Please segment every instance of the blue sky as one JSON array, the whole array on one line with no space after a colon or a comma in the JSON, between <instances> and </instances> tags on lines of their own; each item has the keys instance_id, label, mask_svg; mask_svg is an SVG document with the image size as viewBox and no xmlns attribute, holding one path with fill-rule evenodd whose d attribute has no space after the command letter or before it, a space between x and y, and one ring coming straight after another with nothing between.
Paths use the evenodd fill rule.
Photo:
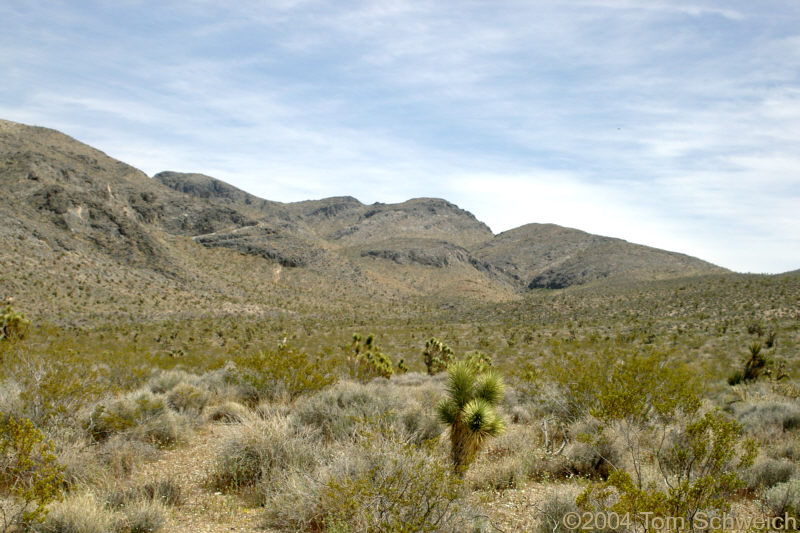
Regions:
<instances>
[{"instance_id":1,"label":"blue sky","mask_svg":"<svg viewBox=\"0 0 800 533\"><path fill-rule=\"evenodd\" d=\"M204 1L56 1L5 0L0 6L0 118L59 129L151 174L164 170L203 172L263 197L281 202L350 194L365 202L395 202L422 196L443 197L474 213L497 233L530 222L549 222L697 256L737 271L778 272L800 268L800 1L587 0L381 1L372 2L293 0L220 2Z\"/></svg>"}]
</instances>

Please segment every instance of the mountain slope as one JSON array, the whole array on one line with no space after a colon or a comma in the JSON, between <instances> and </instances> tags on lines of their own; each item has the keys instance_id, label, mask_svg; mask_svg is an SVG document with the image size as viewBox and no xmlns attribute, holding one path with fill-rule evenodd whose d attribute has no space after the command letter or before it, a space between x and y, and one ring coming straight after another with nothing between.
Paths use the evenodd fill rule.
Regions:
<instances>
[{"instance_id":1,"label":"mountain slope","mask_svg":"<svg viewBox=\"0 0 800 533\"><path fill-rule=\"evenodd\" d=\"M722 268L685 255L630 243L624 240L600 236L551 224L529 224L500 234L473 250L475 258L496 268L499 273L520 288L545 288L556 289L605 279L634 281L680 277L725 272Z\"/></svg>"},{"instance_id":2,"label":"mountain slope","mask_svg":"<svg viewBox=\"0 0 800 533\"><path fill-rule=\"evenodd\" d=\"M131 301L140 312L189 312L209 307L259 312L280 308L283 302L327 308L335 301L345 310L357 293L361 302L396 302L421 297L436 302L470 298L481 301L514 300L530 289L565 287L603 281L630 281L681 277L725 271L695 258L553 225L531 224L496 235L470 213L443 199L419 198L396 204L364 204L349 196L286 203L264 200L207 175L164 171L151 179L138 170L57 131L0 120L0 178L5 192L0 198L0 257L5 265L2 292L28 294L39 299L41 308L57 314L60 306L84 304L96 310L130 309Z\"/></svg>"}]
</instances>

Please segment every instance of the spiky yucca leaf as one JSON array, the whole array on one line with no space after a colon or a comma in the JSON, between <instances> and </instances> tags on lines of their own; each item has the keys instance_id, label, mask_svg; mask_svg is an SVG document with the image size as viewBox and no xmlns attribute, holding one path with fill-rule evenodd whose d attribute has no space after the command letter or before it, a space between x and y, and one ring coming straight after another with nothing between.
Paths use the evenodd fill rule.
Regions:
<instances>
[{"instance_id":1,"label":"spiky yucca leaf","mask_svg":"<svg viewBox=\"0 0 800 533\"><path fill-rule=\"evenodd\" d=\"M476 398L465 405L462 414L464 423L471 433L471 436L480 443L489 437L494 437L499 435L503 432L505 425L502 419L496 413L490 403L480 398Z\"/></svg>"},{"instance_id":2,"label":"spiky yucca leaf","mask_svg":"<svg viewBox=\"0 0 800 533\"><path fill-rule=\"evenodd\" d=\"M442 399L437 406L437 414L440 421L441 422L447 425L452 425L457 421L460 415L460 409L454 402L448 399Z\"/></svg>"},{"instance_id":3,"label":"spiky yucca leaf","mask_svg":"<svg viewBox=\"0 0 800 533\"><path fill-rule=\"evenodd\" d=\"M505 390L505 386L499 375L494 371L487 371L479 376L475 385L475 390L474 394L475 398L479 398L484 400L492 406L496 405L502 400Z\"/></svg>"},{"instance_id":4,"label":"spiky yucca leaf","mask_svg":"<svg viewBox=\"0 0 800 533\"><path fill-rule=\"evenodd\" d=\"M476 378L472 367L468 364L462 361L458 361L451 366L448 371L449 376L447 388L448 398L456 405L459 410L474 397L474 386Z\"/></svg>"}]
</instances>

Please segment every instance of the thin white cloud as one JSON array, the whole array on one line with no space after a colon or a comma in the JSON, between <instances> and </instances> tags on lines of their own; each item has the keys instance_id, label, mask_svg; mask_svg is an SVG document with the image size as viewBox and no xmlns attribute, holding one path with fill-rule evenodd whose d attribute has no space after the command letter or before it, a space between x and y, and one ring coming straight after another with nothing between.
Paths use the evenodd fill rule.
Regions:
<instances>
[{"instance_id":1,"label":"thin white cloud","mask_svg":"<svg viewBox=\"0 0 800 533\"><path fill-rule=\"evenodd\" d=\"M246 1L227 6L214 2L135 2L95 5L90 9L68 4L45 6L14 0L0 7L0 68L9 75L0 92L0 117L59 128L151 174L164 169L197 171L215 175L258 195L278 200L351 194L365 201L398 201L414 196L445 196L475 213L497 231L532 221L551 222L690 253L735 269L779 271L800 267L798 213L800 102L798 10L787 4L697 1L576 0L464 2L459 5L412 0L384 3L355 1L291 0L269 3Z\"/></svg>"}]
</instances>

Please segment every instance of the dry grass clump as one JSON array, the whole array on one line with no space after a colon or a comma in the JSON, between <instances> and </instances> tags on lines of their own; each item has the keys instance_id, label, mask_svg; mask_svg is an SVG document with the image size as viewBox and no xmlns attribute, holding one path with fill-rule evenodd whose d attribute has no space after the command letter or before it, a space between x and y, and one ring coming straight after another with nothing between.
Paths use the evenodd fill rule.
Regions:
<instances>
[{"instance_id":1,"label":"dry grass clump","mask_svg":"<svg viewBox=\"0 0 800 533\"><path fill-rule=\"evenodd\" d=\"M538 444L540 440L537 429L531 426L513 424L508 427L506 432L489 443L485 451L467 472L466 480L473 489L487 490L491 489L498 490L521 487L524 483L540 474L542 451Z\"/></svg>"},{"instance_id":2,"label":"dry grass clump","mask_svg":"<svg viewBox=\"0 0 800 533\"><path fill-rule=\"evenodd\" d=\"M180 384L187 384L197 386L201 379L199 376L179 369L171 369L169 370L162 370L157 373L148 380L147 386L153 393L158 394L166 393L170 391Z\"/></svg>"},{"instance_id":3,"label":"dry grass clump","mask_svg":"<svg viewBox=\"0 0 800 533\"><path fill-rule=\"evenodd\" d=\"M764 503L769 513L773 516L784 516L785 514L796 517L800 520L800 479L793 479L786 482L780 483L766 491L764 498Z\"/></svg>"},{"instance_id":4,"label":"dry grass clump","mask_svg":"<svg viewBox=\"0 0 800 533\"><path fill-rule=\"evenodd\" d=\"M289 470L312 470L319 459L319 455L314 446L314 440L308 433L293 426L288 418L278 416L265 420L251 416L240 424L230 426L226 437L208 478L209 485L219 491L239 491L246 488L253 489L260 485L270 485L273 477Z\"/></svg>"},{"instance_id":5,"label":"dry grass clump","mask_svg":"<svg viewBox=\"0 0 800 533\"><path fill-rule=\"evenodd\" d=\"M550 488L547 493L536 506L538 513L538 517L536 533L554 533L570 531L578 531L578 527L572 528L567 528L563 519L566 514L579 512L579 508L576 504L576 499L580 492L580 487L573 485L557 485Z\"/></svg>"},{"instance_id":6,"label":"dry grass clump","mask_svg":"<svg viewBox=\"0 0 800 533\"><path fill-rule=\"evenodd\" d=\"M156 500L146 499L141 499L133 502L125 506L122 511L125 518L126 531L130 533L154 533L161 530L166 520L167 512L163 503Z\"/></svg>"},{"instance_id":7,"label":"dry grass clump","mask_svg":"<svg viewBox=\"0 0 800 533\"><path fill-rule=\"evenodd\" d=\"M191 415L199 415L209 400L210 396L209 392L197 386L185 382L181 382L172 388L167 394L167 400L170 407L179 413Z\"/></svg>"},{"instance_id":8,"label":"dry grass clump","mask_svg":"<svg viewBox=\"0 0 800 533\"><path fill-rule=\"evenodd\" d=\"M790 460L783 458L776 459L762 456L757 459L752 466L745 470L742 477L748 488L755 489L768 488L780 483L788 481L794 476L797 469L795 464Z\"/></svg>"},{"instance_id":9,"label":"dry grass clump","mask_svg":"<svg viewBox=\"0 0 800 533\"><path fill-rule=\"evenodd\" d=\"M122 435L117 435L96 446L97 459L103 466L107 475L112 478L126 478L144 462L155 458L158 454L158 450L150 443L129 439Z\"/></svg>"},{"instance_id":10,"label":"dry grass clump","mask_svg":"<svg viewBox=\"0 0 800 533\"><path fill-rule=\"evenodd\" d=\"M131 438L161 446L171 446L184 439L189 430L188 420L183 416L173 411L169 406L164 395L153 394L150 390L145 389L126 394L104 402L97 403L92 411L84 421L84 425L88 434L96 441L101 442L116 434L123 434Z\"/></svg>"},{"instance_id":11,"label":"dry grass clump","mask_svg":"<svg viewBox=\"0 0 800 533\"><path fill-rule=\"evenodd\" d=\"M296 405L295 415L300 424L316 429L329 441L338 441L356 438L359 421L370 420L392 423L397 417L397 412L402 409L405 397L395 394L393 389L377 381L367 384L345 381L341 381L313 395L300 398Z\"/></svg>"},{"instance_id":12,"label":"dry grass clump","mask_svg":"<svg viewBox=\"0 0 800 533\"><path fill-rule=\"evenodd\" d=\"M206 411L205 415L208 421L231 423L238 423L244 421L248 416L249 410L243 405L233 401L227 401L220 404L209 407Z\"/></svg>"},{"instance_id":13,"label":"dry grass clump","mask_svg":"<svg viewBox=\"0 0 800 533\"><path fill-rule=\"evenodd\" d=\"M128 488L111 490L106 497L106 501L108 505L115 509L120 509L136 501L154 501L167 506L176 507L181 505L183 501L183 490L180 484L175 480L171 478L166 478L162 479L149 481L141 485Z\"/></svg>"},{"instance_id":14,"label":"dry grass clump","mask_svg":"<svg viewBox=\"0 0 800 533\"><path fill-rule=\"evenodd\" d=\"M120 515L110 510L91 492L82 492L68 495L63 501L54 503L40 529L41 533L106 533L123 531Z\"/></svg>"},{"instance_id":15,"label":"dry grass clump","mask_svg":"<svg viewBox=\"0 0 800 533\"><path fill-rule=\"evenodd\" d=\"M761 439L766 441L779 435L784 432L794 431L800 429L800 406L796 401L772 399L751 403L747 402L736 406L735 415L738 421L743 424L748 432Z\"/></svg>"},{"instance_id":16,"label":"dry grass clump","mask_svg":"<svg viewBox=\"0 0 800 533\"><path fill-rule=\"evenodd\" d=\"M276 482L267 497L267 524L282 531L464 531L476 528L478 514L467 505L463 483L453 473L444 455L435 453L428 449L378 436L373 436L339 451L330 463L312 472L294 472Z\"/></svg>"}]
</instances>

